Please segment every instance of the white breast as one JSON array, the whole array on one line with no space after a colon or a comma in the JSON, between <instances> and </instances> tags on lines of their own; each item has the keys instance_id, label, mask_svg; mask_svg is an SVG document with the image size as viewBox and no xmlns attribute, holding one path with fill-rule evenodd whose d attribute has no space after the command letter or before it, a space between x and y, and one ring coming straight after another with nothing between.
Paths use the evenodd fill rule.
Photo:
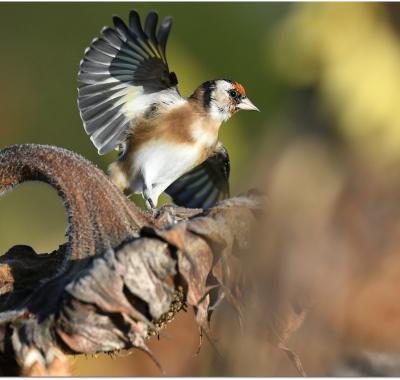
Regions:
<instances>
[{"instance_id":1,"label":"white breast","mask_svg":"<svg viewBox=\"0 0 400 380\"><path fill-rule=\"evenodd\" d=\"M146 192L151 198L155 206L159 196L167 187L184 174L191 170L198 163L200 156L205 149L208 150L216 144L218 137L218 124L213 129L211 124L205 125L204 120L200 120L190 126L191 131L194 143L174 143L161 137L159 140L152 140L137 150L132 158L132 172L130 176L133 179L131 185L131 190L136 193L142 193Z\"/></svg>"},{"instance_id":2,"label":"white breast","mask_svg":"<svg viewBox=\"0 0 400 380\"><path fill-rule=\"evenodd\" d=\"M143 184L147 189L154 203L157 204L157 200L159 196L168 186L185 173L192 169L197 161L200 154L200 145L178 144L167 143L160 141L153 141L139 149L133 158L134 162L133 172L142 174L144 180L144 184L139 181L132 175L133 181L131 187L133 192L138 193L143 193Z\"/></svg>"}]
</instances>

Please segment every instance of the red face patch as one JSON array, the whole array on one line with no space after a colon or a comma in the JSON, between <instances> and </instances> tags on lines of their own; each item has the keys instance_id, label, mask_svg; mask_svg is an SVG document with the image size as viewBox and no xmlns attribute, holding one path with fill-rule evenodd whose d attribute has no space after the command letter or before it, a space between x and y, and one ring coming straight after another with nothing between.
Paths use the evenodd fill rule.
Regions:
<instances>
[{"instance_id":1,"label":"red face patch","mask_svg":"<svg viewBox=\"0 0 400 380\"><path fill-rule=\"evenodd\" d=\"M237 82L233 82L233 87L238 91L241 96L244 96L245 94L245 90L243 86L239 83Z\"/></svg>"}]
</instances>

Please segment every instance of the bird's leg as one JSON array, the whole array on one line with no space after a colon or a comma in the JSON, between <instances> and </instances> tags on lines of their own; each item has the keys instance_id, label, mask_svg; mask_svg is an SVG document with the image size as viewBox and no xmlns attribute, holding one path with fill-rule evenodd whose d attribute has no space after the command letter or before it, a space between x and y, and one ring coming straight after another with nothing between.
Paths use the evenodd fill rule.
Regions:
<instances>
[{"instance_id":1,"label":"bird's leg","mask_svg":"<svg viewBox=\"0 0 400 380\"><path fill-rule=\"evenodd\" d=\"M161 224L176 224L178 221L175 214L175 210L176 206L175 205L163 206L158 210L155 205L160 194L159 189L156 184L155 186L145 186L142 194L145 201L146 207L152 214L155 219L162 221Z\"/></svg>"},{"instance_id":2,"label":"bird's leg","mask_svg":"<svg viewBox=\"0 0 400 380\"><path fill-rule=\"evenodd\" d=\"M157 212L157 209L152 198L151 193L151 192L147 186L143 191L142 194L145 201L145 205L148 210L152 213L153 217L155 217Z\"/></svg>"},{"instance_id":3,"label":"bird's leg","mask_svg":"<svg viewBox=\"0 0 400 380\"><path fill-rule=\"evenodd\" d=\"M156 209L156 208L151 198L150 197L146 198L145 196L145 200L147 208L153 211Z\"/></svg>"}]
</instances>

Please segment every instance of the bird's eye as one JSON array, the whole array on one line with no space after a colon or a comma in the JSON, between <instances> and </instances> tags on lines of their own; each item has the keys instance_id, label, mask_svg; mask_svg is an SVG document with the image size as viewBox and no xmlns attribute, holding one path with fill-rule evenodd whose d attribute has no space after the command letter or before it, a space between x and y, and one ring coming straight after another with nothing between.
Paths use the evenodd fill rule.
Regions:
<instances>
[{"instance_id":1,"label":"bird's eye","mask_svg":"<svg viewBox=\"0 0 400 380\"><path fill-rule=\"evenodd\" d=\"M237 90L236 89L232 89L228 91L229 95L233 98L235 98L239 97L239 94Z\"/></svg>"}]
</instances>

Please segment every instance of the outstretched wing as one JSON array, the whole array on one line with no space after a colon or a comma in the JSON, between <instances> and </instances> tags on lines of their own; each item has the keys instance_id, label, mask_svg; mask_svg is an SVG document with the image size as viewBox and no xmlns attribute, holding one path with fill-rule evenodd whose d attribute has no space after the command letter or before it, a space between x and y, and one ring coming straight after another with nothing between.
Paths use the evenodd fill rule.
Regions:
<instances>
[{"instance_id":1,"label":"outstretched wing","mask_svg":"<svg viewBox=\"0 0 400 380\"><path fill-rule=\"evenodd\" d=\"M118 17L113 18L115 28L105 27L101 30L102 36L93 40L89 48L85 50L84 57L80 64L78 79L81 83L78 89L78 105L85 130L98 150L99 154L106 154L115 148L124 141L128 133L134 132L135 121L159 105L167 107L184 101L177 89L177 79L175 74L169 71L166 56L166 44L172 24L172 17L164 18L156 35L158 16L157 12L150 12L146 19L143 31L138 13L133 9L129 16L129 27Z\"/></svg>"},{"instance_id":2,"label":"outstretched wing","mask_svg":"<svg viewBox=\"0 0 400 380\"><path fill-rule=\"evenodd\" d=\"M165 191L172 199L176 205L191 208L201 208L205 209L213 207L217 201L224 199L229 197L229 179L230 165L228 153L223 145L219 144L214 154L197 167L181 177L168 187Z\"/></svg>"}]
</instances>

